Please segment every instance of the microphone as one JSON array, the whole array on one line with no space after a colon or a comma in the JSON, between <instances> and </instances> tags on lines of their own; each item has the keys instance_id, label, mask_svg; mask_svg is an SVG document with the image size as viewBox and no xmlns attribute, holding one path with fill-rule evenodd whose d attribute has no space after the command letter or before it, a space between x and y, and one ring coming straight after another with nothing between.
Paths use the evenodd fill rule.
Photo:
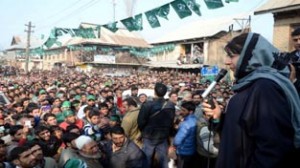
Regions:
<instances>
[{"instance_id":1,"label":"microphone","mask_svg":"<svg viewBox=\"0 0 300 168\"><path fill-rule=\"evenodd\" d=\"M225 69L221 69L217 76L216 76L214 81L210 84L208 88L203 92L201 96L203 97L201 98L206 98L207 96L219 81L227 74L227 70Z\"/></svg>"}]
</instances>

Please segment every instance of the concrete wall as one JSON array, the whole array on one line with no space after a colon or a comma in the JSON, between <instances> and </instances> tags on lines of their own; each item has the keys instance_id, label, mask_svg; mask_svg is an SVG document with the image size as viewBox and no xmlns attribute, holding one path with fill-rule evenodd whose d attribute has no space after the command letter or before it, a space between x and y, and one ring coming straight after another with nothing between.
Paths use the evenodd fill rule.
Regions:
<instances>
[{"instance_id":1,"label":"concrete wall","mask_svg":"<svg viewBox=\"0 0 300 168\"><path fill-rule=\"evenodd\" d=\"M59 62L72 64L78 62L78 59L76 57L80 51L67 51L66 49L62 49L62 51L57 54L47 55L43 57L43 70L51 70L54 66L55 63Z\"/></svg>"},{"instance_id":2,"label":"concrete wall","mask_svg":"<svg viewBox=\"0 0 300 168\"><path fill-rule=\"evenodd\" d=\"M182 45L178 44L179 45L175 45L175 47L173 51L161 53L154 56L150 58L153 61L176 61L178 58L180 54L180 53L184 53L184 49Z\"/></svg>"},{"instance_id":3,"label":"concrete wall","mask_svg":"<svg viewBox=\"0 0 300 168\"><path fill-rule=\"evenodd\" d=\"M225 45L234 37L237 35L241 34L239 33L229 33L217 39L213 39L207 42L207 47L208 51L205 53L208 55L205 55L205 64L210 65L217 65L217 66L222 68L226 68L224 64L226 54L224 50Z\"/></svg>"},{"instance_id":4,"label":"concrete wall","mask_svg":"<svg viewBox=\"0 0 300 168\"><path fill-rule=\"evenodd\" d=\"M203 50L204 58L204 64L207 65L216 65L222 68L225 68L224 61L225 56L224 47L227 43L229 41L235 36L241 33L229 33L225 35L214 39L210 39L204 40ZM159 54L151 58L152 61L173 61L177 60L180 54L181 53L185 53L184 46L179 43L175 45L175 49L172 51Z\"/></svg>"},{"instance_id":5,"label":"concrete wall","mask_svg":"<svg viewBox=\"0 0 300 168\"><path fill-rule=\"evenodd\" d=\"M274 14L275 18L274 24L273 39L273 43L279 50L284 51L290 51L294 50L291 38L291 33L294 29L295 26L299 26L300 24L300 15L294 13L299 13L300 11L300 10L298 11L297 11L286 13L282 13Z\"/></svg>"}]
</instances>

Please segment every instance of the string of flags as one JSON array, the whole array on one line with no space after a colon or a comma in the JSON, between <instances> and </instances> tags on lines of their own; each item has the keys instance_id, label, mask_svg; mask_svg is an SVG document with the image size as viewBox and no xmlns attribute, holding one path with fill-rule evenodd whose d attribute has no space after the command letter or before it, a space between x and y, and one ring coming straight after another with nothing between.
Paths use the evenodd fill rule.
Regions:
<instances>
[{"instance_id":1,"label":"string of flags","mask_svg":"<svg viewBox=\"0 0 300 168\"><path fill-rule=\"evenodd\" d=\"M168 3L156 8L145 12L145 15L149 24L152 28L156 28L161 26L160 21L159 23L159 18L163 18L167 20L168 20L168 16L170 11L170 6L174 9L179 18L183 19L184 18L192 15L193 12L200 16L202 15L200 9L200 5L195 1L197 0L175 0L169 3ZM142 14L137 15L119 21L130 31L136 31L143 30L143 23ZM204 0L205 3L208 9L216 9L224 6L222 0ZM115 23L110 23L102 26L107 28L113 32L115 32L118 30L117 25L118 22L113 22ZM240 1L238 0L225 0L225 3L236 2Z\"/></svg>"},{"instance_id":2,"label":"string of flags","mask_svg":"<svg viewBox=\"0 0 300 168\"><path fill-rule=\"evenodd\" d=\"M113 32L118 32L117 23L120 22L126 27L128 31L139 31L143 30L143 14L141 13L131 17L129 17L122 20L110 23L103 25L98 25L94 28L79 28L75 29L71 28L53 28L48 39L44 44L42 48L51 48L55 44L58 46L62 46L61 42L58 41L58 38L66 34L70 35L71 37L92 38L100 38L101 34L100 33L101 27L104 27L108 29ZM151 27L154 28L160 27L161 25L159 21L160 18L168 20L168 16L172 7L178 16L178 17L182 19L192 15L194 13L201 17L202 14L200 10L200 5L194 0L175 0L161 6L145 12L146 19ZM205 3L208 9L215 9L220 8L224 6L222 0L203 0ZM237 2L240 0L225 0L225 3Z\"/></svg>"}]
</instances>

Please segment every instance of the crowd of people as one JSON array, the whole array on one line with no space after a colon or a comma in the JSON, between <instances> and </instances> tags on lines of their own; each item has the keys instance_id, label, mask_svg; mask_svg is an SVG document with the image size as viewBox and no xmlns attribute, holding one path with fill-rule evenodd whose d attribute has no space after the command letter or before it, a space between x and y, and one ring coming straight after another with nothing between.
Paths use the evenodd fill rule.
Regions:
<instances>
[{"instance_id":1,"label":"crowd of people","mask_svg":"<svg viewBox=\"0 0 300 168\"><path fill-rule=\"evenodd\" d=\"M300 138L300 103L299 96L291 78L291 68L273 56L278 50L257 33L248 33L238 36L228 43L225 50L228 55L224 61L234 73L235 83L224 81L218 82L209 95L213 101L204 100L201 95L209 85L209 81L201 83L201 75L186 72L162 71L139 72L132 70L128 76L108 76L100 70L85 73L72 70L36 71L24 76L2 76L0 90L7 97L7 101L3 101L0 105L0 167L41 168L82 168L86 167L95 168L150 168L157 167L162 168L175 167L179 168L214 167L283 167L292 163L296 164L299 156ZM142 89L154 89L154 96L141 92ZM129 94L124 94L126 90L130 90Z\"/></svg>"},{"instance_id":2,"label":"crowd of people","mask_svg":"<svg viewBox=\"0 0 300 168\"><path fill-rule=\"evenodd\" d=\"M157 100L152 96L140 90L160 88L158 95L162 96L161 102L168 102L165 108L171 108L169 119L168 123L165 118L159 119L160 115L152 116L154 126L158 125L157 121L161 121L166 128L167 133L162 132L164 145L164 164L168 164L170 158L167 154L169 149L172 145L171 140L176 134L176 126L182 119L179 108L176 104L183 101L193 101L200 107L200 95L210 82L200 83L200 74L184 73L171 71L143 73L134 71L128 76L120 76L116 77L108 76L98 71L86 73L74 70L60 71L39 71L33 72L28 76L15 76L3 77L1 81L1 90L8 99L9 104L2 103L0 109L0 129L1 145L6 148L6 152L0 153L2 165L25 167L51 167L55 165L59 167L66 167L79 163L85 164L89 167L144 167L156 163L151 163L154 148L144 151L145 144L152 146L151 138L160 138L153 134L153 127L149 126L149 118L146 114L150 107L142 106L146 101ZM213 95L225 103L232 93L227 82L217 85ZM28 151L34 151L23 161L18 158ZM130 90L130 95L123 95L125 90ZM162 105L157 105L153 110L159 110ZM156 132L164 127L160 126ZM202 110L198 108L198 114ZM160 139L157 143L161 145ZM159 152L154 152L159 156Z\"/></svg>"}]
</instances>

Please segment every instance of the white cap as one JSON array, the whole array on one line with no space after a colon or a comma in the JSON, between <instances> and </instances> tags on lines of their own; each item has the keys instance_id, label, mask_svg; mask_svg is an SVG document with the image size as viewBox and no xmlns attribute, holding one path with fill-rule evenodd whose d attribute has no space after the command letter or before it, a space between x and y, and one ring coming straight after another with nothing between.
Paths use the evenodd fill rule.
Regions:
<instances>
[{"instance_id":1,"label":"white cap","mask_svg":"<svg viewBox=\"0 0 300 168\"><path fill-rule=\"evenodd\" d=\"M91 137L83 135L79 136L77 139L76 138L74 142L75 142L76 147L80 150L84 147L83 146L93 141L93 139Z\"/></svg>"}]
</instances>

